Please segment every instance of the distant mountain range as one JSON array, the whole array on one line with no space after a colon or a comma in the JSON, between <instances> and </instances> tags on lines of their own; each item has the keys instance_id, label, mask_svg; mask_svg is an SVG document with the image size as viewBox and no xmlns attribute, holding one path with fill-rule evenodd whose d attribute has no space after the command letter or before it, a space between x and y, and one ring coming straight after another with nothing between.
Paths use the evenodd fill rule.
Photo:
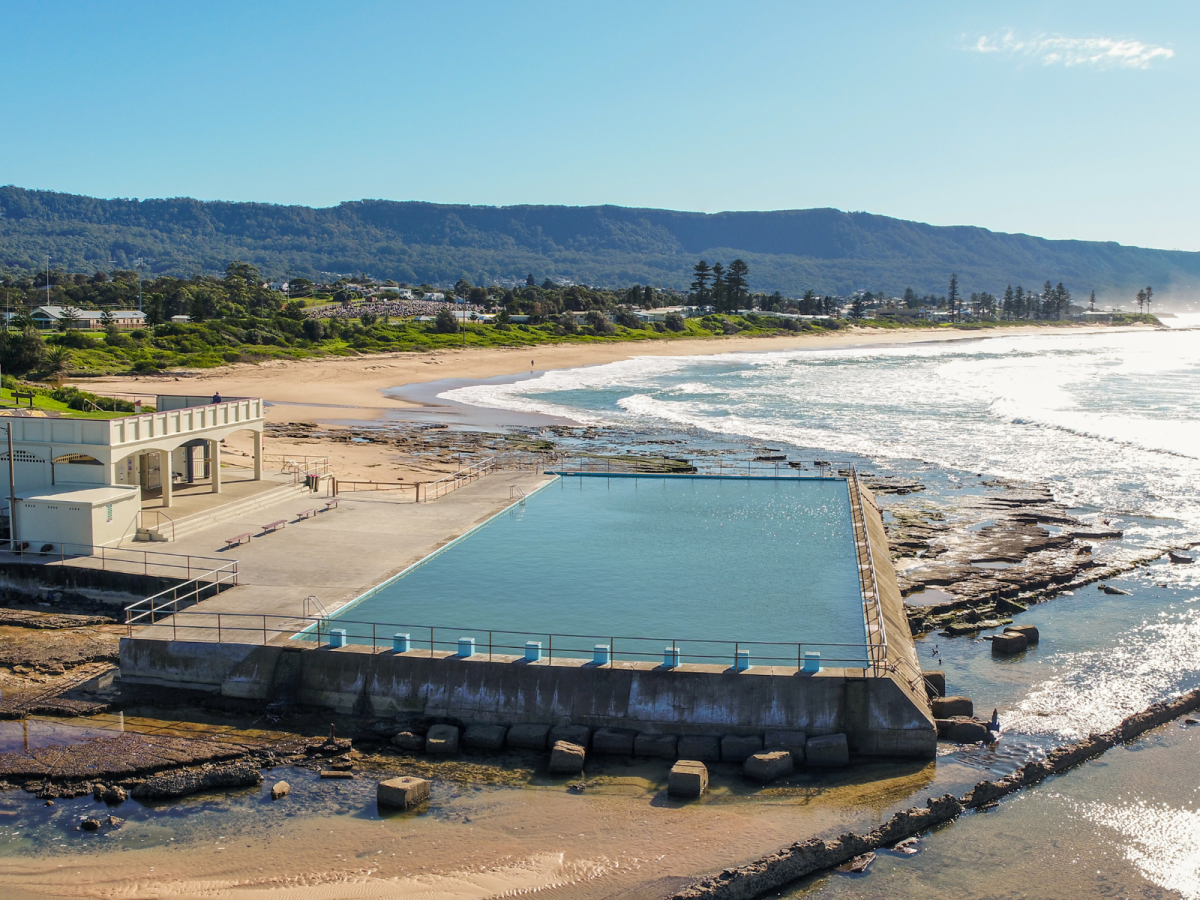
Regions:
<instances>
[{"instance_id":1,"label":"distant mountain range","mask_svg":"<svg viewBox=\"0 0 1200 900\"><path fill-rule=\"evenodd\" d=\"M526 277L559 278L595 286L620 287L636 283L686 289L696 260L727 263L737 256L749 263L751 289L795 296L807 289L843 295L860 288L900 295L907 286L921 293L945 293L950 272L957 272L962 290L1001 292L1008 283L1040 288L1044 280L1063 281L1079 300L1095 289L1100 300L1129 303L1139 287L1151 284L1160 298L1200 287L1200 253L1127 247L1114 243L1050 240L965 226L941 227L865 213L820 209L706 214L642 208L539 206L494 207L371 200L346 202L330 208L175 199L109 200L8 186L0 188L0 268L37 270L49 252L52 266L73 271L130 267L135 258L145 257L147 272L181 275L221 271L233 258L251 262L269 275L367 274L415 284L453 282L462 277L477 285Z\"/></svg>"}]
</instances>

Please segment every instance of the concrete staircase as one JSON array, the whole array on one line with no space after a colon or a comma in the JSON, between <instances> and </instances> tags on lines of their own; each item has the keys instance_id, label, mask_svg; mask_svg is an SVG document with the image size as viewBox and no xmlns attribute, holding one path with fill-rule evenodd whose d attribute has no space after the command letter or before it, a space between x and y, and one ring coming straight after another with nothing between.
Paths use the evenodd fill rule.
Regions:
<instances>
[{"instance_id":1,"label":"concrete staircase","mask_svg":"<svg viewBox=\"0 0 1200 900\"><path fill-rule=\"evenodd\" d=\"M135 540L164 541L177 540L198 531L253 511L282 502L291 498L316 497L302 482L295 484L285 484L240 500L174 520L174 528L165 521L158 528L140 529Z\"/></svg>"}]
</instances>

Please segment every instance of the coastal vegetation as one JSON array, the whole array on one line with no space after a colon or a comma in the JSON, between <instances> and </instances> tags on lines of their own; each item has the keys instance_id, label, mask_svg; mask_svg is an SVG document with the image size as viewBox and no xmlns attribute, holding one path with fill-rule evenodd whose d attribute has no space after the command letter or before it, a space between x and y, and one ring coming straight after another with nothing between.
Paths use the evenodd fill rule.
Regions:
<instances>
[{"instance_id":1,"label":"coastal vegetation","mask_svg":"<svg viewBox=\"0 0 1200 900\"><path fill-rule=\"evenodd\" d=\"M474 286L465 278L456 282L450 303L428 284L410 288L395 283L371 284L369 301L362 300L367 278L339 279L322 287L306 279L292 279L285 294L267 285L257 267L238 260L227 265L222 276L144 278L133 269L74 274L56 268L32 274L10 274L3 282L3 304L12 313L0 338L0 365L4 373L54 381L68 374L148 373L180 368L210 368L236 362L387 352L421 352L450 347L513 347L568 342L586 343L828 332L848 327L839 298L807 291L798 299L750 291L750 265L737 257L727 266L697 262L692 294L671 293L643 285L611 290L527 279L523 287ZM998 327L1005 323L983 315L972 321L938 322L921 303L903 309L883 306L869 293L856 296L848 314L857 324L875 327ZM62 309L56 332L40 329L31 314L40 305ZM145 314L145 327L126 329L119 326L113 312L137 307L139 301ZM84 328L81 310L102 310L99 329ZM978 313L988 309L973 299ZM939 297L934 309L947 307Z\"/></svg>"}]
</instances>

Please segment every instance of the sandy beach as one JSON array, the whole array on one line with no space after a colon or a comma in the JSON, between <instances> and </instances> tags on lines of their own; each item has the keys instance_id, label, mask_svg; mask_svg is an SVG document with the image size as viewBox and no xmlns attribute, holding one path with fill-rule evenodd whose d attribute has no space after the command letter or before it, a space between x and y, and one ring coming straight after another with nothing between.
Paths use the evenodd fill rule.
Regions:
<instances>
[{"instance_id":1,"label":"sandy beach","mask_svg":"<svg viewBox=\"0 0 1200 900\"><path fill-rule=\"evenodd\" d=\"M81 387L97 392L138 392L150 395L167 391L262 397L274 404L269 417L272 422L370 420L388 413L399 413L415 404L383 396L382 390L448 378L475 379L604 364L643 356L698 356L711 354L809 349L813 350L935 341L973 340L1029 334L1076 334L1107 329L1086 327L1029 327L984 331L948 331L944 329L889 330L854 327L826 334L615 343L590 345L564 344L522 348L442 350L425 353L391 353L319 359L266 361L259 364L237 364L212 370L197 370L181 376L144 376L76 380Z\"/></svg>"}]
</instances>

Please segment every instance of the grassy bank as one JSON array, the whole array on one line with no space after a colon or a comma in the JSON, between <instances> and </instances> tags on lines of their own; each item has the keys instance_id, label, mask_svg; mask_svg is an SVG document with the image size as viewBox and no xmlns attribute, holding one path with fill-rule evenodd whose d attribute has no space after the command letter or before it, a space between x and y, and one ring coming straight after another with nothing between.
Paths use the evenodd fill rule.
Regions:
<instances>
[{"instance_id":1,"label":"grassy bank","mask_svg":"<svg viewBox=\"0 0 1200 900\"><path fill-rule=\"evenodd\" d=\"M353 319L317 341L304 336L301 329L280 328L279 319L230 319L194 324L168 324L133 332L96 335L74 332L49 336L47 343L70 353L66 371L76 375L107 375L157 372L183 368L196 369L213 368L236 362L256 362L270 359L351 356L381 352L422 352L455 347L516 347L552 344L588 344L658 340L683 340L729 336L761 336L785 334L817 334L843 330L851 326L892 329L989 330L1035 325L1058 326L1069 323L1015 321L939 324L921 320L894 320L884 319L800 321L769 316L714 315L683 320L681 332L660 325L635 328L608 324L604 330L585 327L569 332L556 322L535 325L469 323L459 332L440 332L435 324L411 320L365 325ZM1157 325L1153 316L1129 316L1114 325L1142 321Z\"/></svg>"}]
</instances>

